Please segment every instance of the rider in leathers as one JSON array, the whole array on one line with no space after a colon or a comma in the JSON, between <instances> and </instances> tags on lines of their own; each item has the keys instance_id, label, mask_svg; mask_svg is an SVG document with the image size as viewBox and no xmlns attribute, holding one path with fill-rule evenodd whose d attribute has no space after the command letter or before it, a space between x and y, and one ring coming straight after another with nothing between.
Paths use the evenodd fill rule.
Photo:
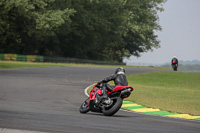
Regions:
<instances>
[{"instance_id":1,"label":"rider in leathers","mask_svg":"<svg viewBox=\"0 0 200 133\"><path fill-rule=\"evenodd\" d=\"M101 99L105 99L109 98L107 96L107 90L112 91L117 85L122 86L128 86L127 78L126 77L124 68L120 67L121 68L117 68L115 72L115 74L114 74L109 77L104 78L104 79L97 83L98 85L102 84L103 88L102 86L102 90L103 96L102 94ZM113 80L115 84L116 85L110 85L106 83Z\"/></svg>"}]
</instances>

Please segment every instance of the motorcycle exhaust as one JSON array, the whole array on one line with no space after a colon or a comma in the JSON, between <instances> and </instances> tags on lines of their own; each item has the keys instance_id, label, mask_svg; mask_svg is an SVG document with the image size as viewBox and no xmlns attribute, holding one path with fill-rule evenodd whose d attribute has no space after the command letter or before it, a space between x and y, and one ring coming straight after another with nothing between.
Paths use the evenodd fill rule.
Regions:
<instances>
[{"instance_id":1,"label":"motorcycle exhaust","mask_svg":"<svg viewBox=\"0 0 200 133\"><path fill-rule=\"evenodd\" d=\"M127 88L129 89L126 89L122 91L121 90L121 95L129 95L131 93L132 89L131 88Z\"/></svg>"}]
</instances>

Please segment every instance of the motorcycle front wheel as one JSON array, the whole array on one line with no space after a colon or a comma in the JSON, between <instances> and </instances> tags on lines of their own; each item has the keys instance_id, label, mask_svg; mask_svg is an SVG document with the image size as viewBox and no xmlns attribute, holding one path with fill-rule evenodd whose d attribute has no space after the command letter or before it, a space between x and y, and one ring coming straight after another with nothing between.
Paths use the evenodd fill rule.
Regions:
<instances>
[{"instance_id":1,"label":"motorcycle front wheel","mask_svg":"<svg viewBox=\"0 0 200 133\"><path fill-rule=\"evenodd\" d=\"M116 98L112 98L113 102L113 104L111 106L107 107L105 107L102 111L105 116L112 116L113 115L121 108L122 104L122 98L118 97L114 97Z\"/></svg>"},{"instance_id":2,"label":"motorcycle front wheel","mask_svg":"<svg viewBox=\"0 0 200 133\"><path fill-rule=\"evenodd\" d=\"M89 111L89 107L88 104L89 98L83 102L79 109L80 113L87 113Z\"/></svg>"}]
</instances>

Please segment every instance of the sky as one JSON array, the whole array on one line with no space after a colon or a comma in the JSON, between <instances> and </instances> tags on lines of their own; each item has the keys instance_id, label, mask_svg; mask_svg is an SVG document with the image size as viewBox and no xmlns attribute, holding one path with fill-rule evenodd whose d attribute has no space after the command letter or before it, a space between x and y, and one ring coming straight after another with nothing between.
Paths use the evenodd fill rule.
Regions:
<instances>
[{"instance_id":1,"label":"sky","mask_svg":"<svg viewBox=\"0 0 200 133\"><path fill-rule=\"evenodd\" d=\"M127 63L127 65L134 65L134 63L140 63L143 65L155 65L169 63L173 57L174 56L176 56L179 60L188 61L196 60L200 60L200 0L168 0L167 2L163 4L164 11L160 13L158 13L159 17L159 23L163 30L155 33L158 35L158 40L161 40L160 44L161 48L155 49L153 49L153 52L149 52L141 54L141 58L140 56L139 58L131 56L128 60L126 59L123 61Z\"/></svg>"}]
</instances>

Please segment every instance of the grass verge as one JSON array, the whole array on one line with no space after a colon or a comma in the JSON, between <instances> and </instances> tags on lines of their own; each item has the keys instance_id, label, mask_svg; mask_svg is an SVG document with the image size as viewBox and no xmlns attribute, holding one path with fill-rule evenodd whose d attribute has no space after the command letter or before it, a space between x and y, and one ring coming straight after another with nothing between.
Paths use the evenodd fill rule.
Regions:
<instances>
[{"instance_id":1,"label":"grass verge","mask_svg":"<svg viewBox=\"0 0 200 133\"><path fill-rule=\"evenodd\" d=\"M104 65L90 64L86 64L70 63L46 63L30 62L26 62L10 61L0 61L0 69L8 69L25 68L31 68L48 67L60 67L58 66L65 67L71 67L75 66L84 67L84 66L86 67L90 66L88 67L131 67L144 68L161 69L165 69L167 68L154 67L138 66L129 66L113 65Z\"/></svg>"},{"instance_id":2,"label":"grass verge","mask_svg":"<svg viewBox=\"0 0 200 133\"><path fill-rule=\"evenodd\" d=\"M161 72L154 72L142 74L137 74L128 76L129 84L131 86L133 86L134 90L132 94L127 100L129 100L148 107L157 108L163 110L181 113L187 113L193 115L200 115L200 73L192 73L172 72L163 71Z\"/></svg>"},{"instance_id":3,"label":"grass verge","mask_svg":"<svg viewBox=\"0 0 200 133\"><path fill-rule=\"evenodd\" d=\"M98 65L88 64L84 64L68 63L44 63L30 62L26 62L10 61L0 61L0 69L9 69L24 68L32 68L47 67L66 67L81 66L87 66L96 67L100 66L103 67L101 66L109 67L113 67L113 65ZM117 66L118 65L114 66L117 67Z\"/></svg>"}]
</instances>

